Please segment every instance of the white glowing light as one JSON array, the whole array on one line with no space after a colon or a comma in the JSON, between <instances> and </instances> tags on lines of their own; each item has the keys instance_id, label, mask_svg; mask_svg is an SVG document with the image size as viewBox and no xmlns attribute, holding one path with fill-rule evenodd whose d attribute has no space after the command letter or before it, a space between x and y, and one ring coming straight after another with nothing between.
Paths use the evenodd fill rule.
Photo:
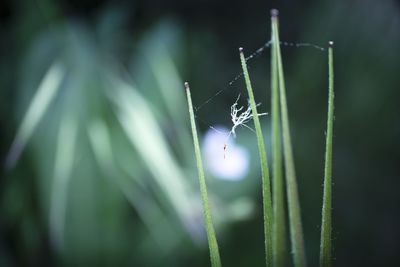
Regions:
<instances>
[{"instance_id":1,"label":"white glowing light","mask_svg":"<svg viewBox=\"0 0 400 267\"><path fill-rule=\"evenodd\" d=\"M249 152L243 147L234 143L233 138L226 139L230 132L228 129L220 127L214 127L214 129L210 129L205 135L203 143L203 149L206 167L211 174L216 177L225 180L237 181L243 179L247 174L249 170L250 156ZM224 148L226 143L226 148Z\"/></svg>"}]
</instances>

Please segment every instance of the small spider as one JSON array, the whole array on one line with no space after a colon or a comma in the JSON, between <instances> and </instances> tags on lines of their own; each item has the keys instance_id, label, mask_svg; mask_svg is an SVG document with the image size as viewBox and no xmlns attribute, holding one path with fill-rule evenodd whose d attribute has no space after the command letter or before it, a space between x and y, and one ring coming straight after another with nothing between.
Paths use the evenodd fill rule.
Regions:
<instances>
[{"instance_id":1,"label":"small spider","mask_svg":"<svg viewBox=\"0 0 400 267\"><path fill-rule=\"evenodd\" d=\"M224 160L226 157L227 145L225 142L224 147Z\"/></svg>"}]
</instances>

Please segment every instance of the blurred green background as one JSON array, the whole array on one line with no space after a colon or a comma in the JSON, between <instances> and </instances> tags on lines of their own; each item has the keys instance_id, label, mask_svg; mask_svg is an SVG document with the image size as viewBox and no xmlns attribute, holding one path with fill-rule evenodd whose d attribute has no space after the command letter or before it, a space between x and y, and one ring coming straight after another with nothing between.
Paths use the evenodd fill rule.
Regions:
<instances>
[{"instance_id":1,"label":"blurred green background","mask_svg":"<svg viewBox=\"0 0 400 267\"><path fill-rule=\"evenodd\" d=\"M398 117L400 113L400 1L347 0L327 1L209 1L156 0L136 1L15 1L7 0L0 3L0 87L1 161L0 200L0 266L209 266L208 250L203 229L200 199L183 85L184 80L190 80L194 105L199 106L221 89L227 89L198 111L198 125L203 135L211 124L230 127L229 107L245 88L240 78L231 86L227 84L241 71L237 47L244 46L247 55L256 50L269 40L269 10L274 7L280 10L281 40L292 42L308 42L325 46L329 40L334 40L336 98L334 132L334 186L333 235L335 266L399 266L400 229L400 125ZM317 266L322 190L325 121L327 108L327 53L312 48L283 46L283 55L307 255L310 266ZM239 130L236 142L247 150L250 163L246 177L236 181L220 179L208 171L207 178L223 264L227 266L263 266L263 239L260 176L255 137L251 131ZM269 111L269 49L249 63L257 101L262 102L261 109ZM269 141L269 116L262 120Z\"/></svg>"}]
</instances>

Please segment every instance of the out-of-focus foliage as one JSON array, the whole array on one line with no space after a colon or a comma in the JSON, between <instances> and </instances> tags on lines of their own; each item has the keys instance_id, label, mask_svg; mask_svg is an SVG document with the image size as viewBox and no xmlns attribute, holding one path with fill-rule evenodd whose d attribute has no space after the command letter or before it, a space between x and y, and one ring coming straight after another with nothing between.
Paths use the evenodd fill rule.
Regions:
<instances>
[{"instance_id":1,"label":"out-of-focus foliage","mask_svg":"<svg viewBox=\"0 0 400 267\"><path fill-rule=\"evenodd\" d=\"M32 178L30 192L36 199L38 218L43 229L40 234L33 224L27 231L38 235L30 241L21 238L27 252L31 251L41 243L41 234L47 236L51 254L55 255L54 263L73 265L90 264L111 266L138 263L148 266L162 266L165 261L176 266L186 257L184 251L191 249L194 254L196 245L204 243L201 209L197 190L184 96L183 84L171 53L177 53L182 39L178 24L171 21L162 21L139 40L127 61L112 53L123 39L129 41L128 33L120 31L116 38L112 39L124 24L119 20L120 13L110 12L102 15L96 25L89 26L79 21L65 21L39 33L28 50L19 79L18 116L16 121L22 121L6 158L6 168L11 169L18 165L21 154L29 155L33 168L24 172ZM9 184L3 197L3 209L6 224L16 223L20 220L11 213L20 211L15 205L20 201L18 196L20 189L17 184L14 192ZM219 203L225 218L232 218L238 201L230 203ZM30 215L23 212L19 215L26 221L34 220ZM12 175L15 179L24 184L23 177ZM17 263L27 264L29 260L20 259Z\"/></svg>"},{"instance_id":2,"label":"out-of-focus foliage","mask_svg":"<svg viewBox=\"0 0 400 267\"><path fill-rule=\"evenodd\" d=\"M285 1L275 7L266 2L219 1L144 1L102 4L74 1L20 1L1 2L0 116L2 160L11 155L8 166L21 153L13 168L1 171L0 192L0 266L68 265L205 266L209 261L202 224L201 209L183 87L182 77L191 81L194 105L199 105L226 85L241 70L237 49L241 45L248 51L255 50L268 40L268 20L270 7L281 9L280 29L282 41L309 42L324 45L330 40L335 40L335 109L336 113L333 154L333 239L335 266L397 266L400 261L397 252L400 238L398 205L400 129L398 121L400 92L399 83L400 14L398 1ZM318 259L323 172L324 131L326 118L327 70L326 54L311 48L281 47L287 83L288 103L308 259ZM245 179L233 182L211 178L207 180L216 221L222 260L228 266L257 266L264 263L260 177L255 137L251 131L240 130L236 141L251 152L250 174ZM229 128L229 107L244 88L244 81L240 79L198 113L200 129L205 130L211 124L223 124ZM261 111L270 111L268 52L249 63L257 102L262 102ZM262 122L267 143L269 129L267 116Z\"/></svg>"}]
</instances>

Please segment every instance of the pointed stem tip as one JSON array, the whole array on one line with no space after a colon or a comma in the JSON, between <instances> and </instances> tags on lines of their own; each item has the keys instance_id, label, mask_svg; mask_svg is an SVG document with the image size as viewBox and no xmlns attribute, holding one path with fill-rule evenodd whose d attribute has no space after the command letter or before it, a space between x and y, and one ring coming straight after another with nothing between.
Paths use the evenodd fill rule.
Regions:
<instances>
[{"instance_id":1,"label":"pointed stem tip","mask_svg":"<svg viewBox=\"0 0 400 267\"><path fill-rule=\"evenodd\" d=\"M186 90L190 90L189 83L187 82L185 82L184 85L186 89Z\"/></svg>"},{"instance_id":2,"label":"pointed stem tip","mask_svg":"<svg viewBox=\"0 0 400 267\"><path fill-rule=\"evenodd\" d=\"M334 43L333 41L329 41L328 45L329 43L329 47L333 47Z\"/></svg>"},{"instance_id":3,"label":"pointed stem tip","mask_svg":"<svg viewBox=\"0 0 400 267\"><path fill-rule=\"evenodd\" d=\"M243 47L239 47L239 52L242 53L243 53L244 50Z\"/></svg>"},{"instance_id":4,"label":"pointed stem tip","mask_svg":"<svg viewBox=\"0 0 400 267\"><path fill-rule=\"evenodd\" d=\"M271 17L278 17L279 13L280 12L276 9L271 9L270 13L271 15Z\"/></svg>"}]
</instances>

